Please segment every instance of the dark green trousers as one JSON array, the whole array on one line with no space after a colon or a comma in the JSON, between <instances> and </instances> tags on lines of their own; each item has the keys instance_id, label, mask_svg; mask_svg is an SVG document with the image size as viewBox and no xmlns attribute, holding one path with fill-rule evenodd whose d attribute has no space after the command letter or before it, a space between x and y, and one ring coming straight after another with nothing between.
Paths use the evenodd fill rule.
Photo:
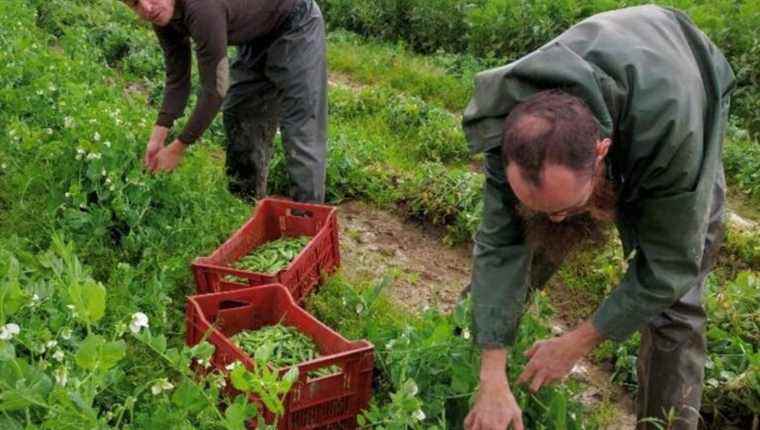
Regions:
<instances>
[{"instance_id":1,"label":"dark green trousers","mask_svg":"<svg viewBox=\"0 0 760 430\"><path fill-rule=\"evenodd\" d=\"M324 202L327 110L327 80L325 54L325 32L324 21L318 6L313 0L301 0L280 32L238 47L238 54L231 66L231 84L223 105L225 131L227 136L226 172L229 178L230 191L246 199L257 199L267 195L268 168L273 152L273 144L277 129L281 131L287 169L293 185L291 196L297 201L319 203Z\"/></svg>"}]
</instances>

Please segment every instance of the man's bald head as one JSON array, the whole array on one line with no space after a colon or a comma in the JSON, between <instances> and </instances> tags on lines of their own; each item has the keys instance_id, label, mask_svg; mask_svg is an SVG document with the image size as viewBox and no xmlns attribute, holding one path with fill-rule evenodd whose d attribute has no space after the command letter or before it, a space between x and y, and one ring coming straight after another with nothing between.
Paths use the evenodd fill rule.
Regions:
<instances>
[{"instance_id":1,"label":"man's bald head","mask_svg":"<svg viewBox=\"0 0 760 430\"><path fill-rule=\"evenodd\" d=\"M527 181L538 187L542 184L541 171L548 164L555 164L576 171L591 171L596 157L596 144L600 137L600 127L592 112L582 100L559 90L549 90L538 93L529 99L517 105L505 120L502 149L505 165L516 163Z\"/></svg>"}]
</instances>

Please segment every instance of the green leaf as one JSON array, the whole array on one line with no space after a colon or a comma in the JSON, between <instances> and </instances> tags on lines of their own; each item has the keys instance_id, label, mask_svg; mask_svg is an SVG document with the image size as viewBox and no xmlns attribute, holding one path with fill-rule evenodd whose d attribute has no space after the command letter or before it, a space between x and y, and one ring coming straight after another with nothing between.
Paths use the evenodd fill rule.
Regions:
<instances>
[{"instance_id":1,"label":"green leaf","mask_svg":"<svg viewBox=\"0 0 760 430\"><path fill-rule=\"evenodd\" d=\"M7 342L0 342L0 362L6 361L10 361L16 358L15 349L11 343Z\"/></svg>"},{"instance_id":2,"label":"green leaf","mask_svg":"<svg viewBox=\"0 0 760 430\"><path fill-rule=\"evenodd\" d=\"M240 365L233 368L229 375L231 382L234 388L241 391L246 392L252 391L252 385L249 379L250 374L244 366Z\"/></svg>"},{"instance_id":3,"label":"green leaf","mask_svg":"<svg viewBox=\"0 0 760 430\"><path fill-rule=\"evenodd\" d=\"M69 298L79 319L88 324L94 324L102 318L105 312L106 300L106 291L103 285L91 279L87 278L82 282L73 282L69 288Z\"/></svg>"},{"instance_id":4,"label":"green leaf","mask_svg":"<svg viewBox=\"0 0 760 430\"><path fill-rule=\"evenodd\" d=\"M19 359L0 362L0 411L12 411L24 409L34 405L46 404L46 399L53 387L52 381L46 374L31 366L25 360Z\"/></svg>"},{"instance_id":5,"label":"green leaf","mask_svg":"<svg viewBox=\"0 0 760 430\"><path fill-rule=\"evenodd\" d=\"M288 392L294 383L298 380L299 374L299 370L297 366L292 366L284 376L282 380L283 385L282 388L283 392Z\"/></svg>"},{"instance_id":6,"label":"green leaf","mask_svg":"<svg viewBox=\"0 0 760 430\"><path fill-rule=\"evenodd\" d=\"M190 414L196 414L200 412L208 406L208 404L201 390L194 384L184 380L176 389L173 393L171 399L173 403L181 409Z\"/></svg>"},{"instance_id":7,"label":"green leaf","mask_svg":"<svg viewBox=\"0 0 760 430\"><path fill-rule=\"evenodd\" d=\"M258 412L256 408L253 404L249 403L244 395L238 395L235 399L233 403L229 406L225 412L225 428L229 430L245 430L247 421L257 416Z\"/></svg>"},{"instance_id":8,"label":"green leaf","mask_svg":"<svg viewBox=\"0 0 760 430\"><path fill-rule=\"evenodd\" d=\"M86 370L97 371L105 371L115 366L126 354L126 345L124 341L106 342L102 336L96 335L89 335L80 345L80 347L75 357L75 361L77 365Z\"/></svg>"},{"instance_id":9,"label":"green leaf","mask_svg":"<svg viewBox=\"0 0 760 430\"><path fill-rule=\"evenodd\" d=\"M190 357L206 361L210 361L215 351L215 346L208 342L204 340L191 348L189 350ZM187 347L184 348L187 349Z\"/></svg>"},{"instance_id":10,"label":"green leaf","mask_svg":"<svg viewBox=\"0 0 760 430\"><path fill-rule=\"evenodd\" d=\"M0 325L4 324L6 318L19 310L24 303L24 293L19 284L20 272L19 262L11 255L9 262L7 271L0 281Z\"/></svg>"},{"instance_id":11,"label":"green leaf","mask_svg":"<svg viewBox=\"0 0 760 430\"><path fill-rule=\"evenodd\" d=\"M7 430L23 430L23 425L9 416L5 415L6 416L0 415L0 428Z\"/></svg>"}]
</instances>

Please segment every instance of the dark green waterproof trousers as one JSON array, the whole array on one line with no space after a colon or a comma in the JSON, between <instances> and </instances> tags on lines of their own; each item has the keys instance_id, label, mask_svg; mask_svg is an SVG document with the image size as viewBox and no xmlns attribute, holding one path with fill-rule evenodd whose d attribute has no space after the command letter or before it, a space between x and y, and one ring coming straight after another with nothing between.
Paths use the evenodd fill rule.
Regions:
<instances>
[{"instance_id":1,"label":"dark green waterproof trousers","mask_svg":"<svg viewBox=\"0 0 760 430\"><path fill-rule=\"evenodd\" d=\"M227 136L226 172L229 178L230 191L248 200L253 200L266 196L269 164L273 154L274 138L279 127L281 132L287 170L293 184L291 195L296 201L318 203L324 202L327 106L327 80L325 54L325 30L323 17L317 4L312 0L300 0L278 33L267 36L238 47L238 54L231 66L231 84L223 105L225 131Z\"/></svg>"}]
</instances>

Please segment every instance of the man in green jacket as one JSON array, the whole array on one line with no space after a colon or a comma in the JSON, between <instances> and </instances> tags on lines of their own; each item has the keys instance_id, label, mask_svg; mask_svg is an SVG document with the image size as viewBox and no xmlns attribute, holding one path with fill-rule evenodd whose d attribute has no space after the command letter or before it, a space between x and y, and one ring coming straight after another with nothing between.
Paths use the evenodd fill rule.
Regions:
<instances>
[{"instance_id":1,"label":"man in green jacket","mask_svg":"<svg viewBox=\"0 0 760 430\"><path fill-rule=\"evenodd\" d=\"M675 418L672 429L697 429L705 363L705 313L702 303L704 284L720 242L725 185L721 160L721 148L734 81L730 66L715 45L681 12L653 6L642 6L599 14L584 20L538 50L506 66L479 73L474 94L462 122L472 150L485 152L484 218L475 239L472 285L474 340L482 348L480 389L465 424L468 429L523 429L522 419L505 374L506 348L513 344L529 293L547 282L567 253L580 245L602 240L605 221L615 220L629 266L622 280L591 317L567 334L537 343L525 354L530 358L517 383L525 382L534 390L566 376L577 361L605 339L622 341L638 330L641 334L638 369L637 417Z\"/></svg>"},{"instance_id":2,"label":"man in green jacket","mask_svg":"<svg viewBox=\"0 0 760 430\"><path fill-rule=\"evenodd\" d=\"M297 201L322 202L324 197L326 143L327 88L324 22L318 5L312 0L122 0L141 18L151 23L163 50L166 67L166 82L162 107L146 149L144 163L150 171L170 171L176 168L188 146L201 137L221 108L224 112L224 122L227 139L226 169L231 192L248 199L262 198L267 192L268 165L273 153L273 142L278 125L281 129L287 168L294 185L293 196ZM169 146L164 144L172 125L185 109L191 91L191 41L196 51L201 89L196 106L185 127ZM227 55L228 44L238 46L237 58L230 64Z\"/></svg>"}]
</instances>

